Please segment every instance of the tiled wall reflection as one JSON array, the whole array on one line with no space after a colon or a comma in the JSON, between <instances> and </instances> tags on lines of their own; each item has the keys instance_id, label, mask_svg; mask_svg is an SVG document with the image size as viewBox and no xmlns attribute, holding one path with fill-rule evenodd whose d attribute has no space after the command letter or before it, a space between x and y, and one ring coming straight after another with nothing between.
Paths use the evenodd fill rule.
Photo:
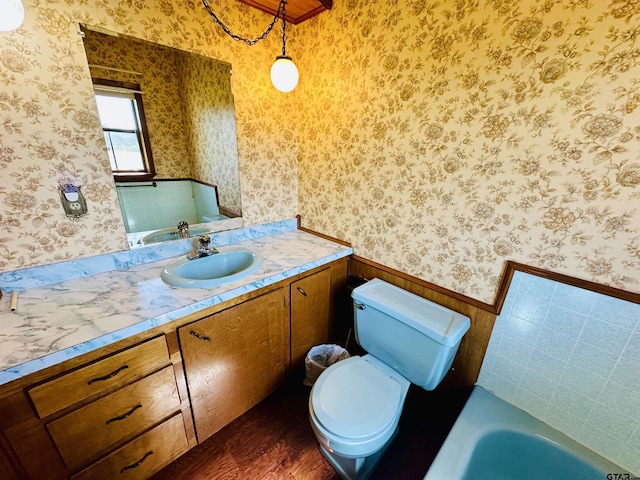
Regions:
<instances>
[{"instance_id":1,"label":"tiled wall reflection","mask_svg":"<svg viewBox=\"0 0 640 480\"><path fill-rule=\"evenodd\" d=\"M509 290L504 307L496 322L477 383L640 477L640 305L617 299L521 272L516 272Z\"/></svg>"},{"instance_id":2,"label":"tiled wall reflection","mask_svg":"<svg viewBox=\"0 0 640 480\"><path fill-rule=\"evenodd\" d=\"M199 222L203 222L203 217L214 217L219 214L218 201L215 188L195 182L191 182L193 191L193 194L197 217Z\"/></svg>"},{"instance_id":3,"label":"tiled wall reflection","mask_svg":"<svg viewBox=\"0 0 640 480\"><path fill-rule=\"evenodd\" d=\"M176 226L179 221L184 220L191 224L202 223L202 216L199 211L214 214L218 213L218 207L216 202L215 189L190 181L158 181L156 187L146 186L117 186L117 191L119 199L127 233L148 231ZM197 205L195 199L194 184L197 188L198 203ZM204 206L206 202L213 202L208 206Z\"/></svg>"}]
</instances>

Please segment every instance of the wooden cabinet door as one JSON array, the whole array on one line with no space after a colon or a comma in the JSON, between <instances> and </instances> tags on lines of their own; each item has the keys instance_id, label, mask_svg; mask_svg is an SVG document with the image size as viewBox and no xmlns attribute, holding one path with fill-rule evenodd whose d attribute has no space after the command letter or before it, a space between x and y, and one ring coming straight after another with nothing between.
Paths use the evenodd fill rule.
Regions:
<instances>
[{"instance_id":1,"label":"wooden cabinet door","mask_svg":"<svg viewBox=\"0 0 640 480\"><path fill-rule=\"evenodd\" d=\"M285 289L281 288L180 328L179 335L187 381L196 428L197 439L200 443L275 391L284 382L289 362L289 320Z\"/></svg>"},{"instance_id":2,"label":"wooden cabinet door","mask_svg":"<svg viewBox=\"0 0 640 480\"><path fill-rule=\"evenodd\" d=\"M304 365L304 360L310 348L316 345L326 343L330 338L331 286L331 269L329 268L292 283L291 291L291 366L293 371L300 371Z\"/></svg>"},{"instance_id":3,"label":"wooden cabinet door","mask_svg":"<svg viewBox=\"0 0 640 480\"><path fill-rule=\"evenodd\" d=\"M2 480L19 480L20 476L15 471L8 457L8 454L4 451L2 443L2 438L0 438L0 472L2 472Z\"/></svg>"}]
</instances>

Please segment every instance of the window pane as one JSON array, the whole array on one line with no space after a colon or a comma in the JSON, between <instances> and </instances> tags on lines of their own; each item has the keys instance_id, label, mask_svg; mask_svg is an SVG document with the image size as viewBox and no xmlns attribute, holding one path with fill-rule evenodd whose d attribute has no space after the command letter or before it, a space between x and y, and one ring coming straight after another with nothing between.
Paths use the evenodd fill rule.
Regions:
<instances>
[{"instance_id":1,"label":"window pane","mask_svg":"<svg viewBox=\"0 0 640 480\"><path fill-rule=\"evenodd\" d=\"M107 128L129 130L136 130L136 120L134 115L133 100L126 98L106 95L96 94L96 99L100 118L103 128Z\"/></svg>"},{"instance_id":2,"label":"window pane","mask_svg":"<svg viewBox=\"0 0 640 480\"><path fill-rule=\"evenodd\" d=\"M109 132L103 132L104 134L105 140L107 147L107 151L111 166L112 171L117 171L117 167L114 154L113 153L113 149L111 145L111 141Z\"/></svg>"},{"instance_id":3,"label":"window pane","mask_svg":"<svg viewBox=\"0 0 640 480\"><path fill-rule=\"evenodd\" d=\"M124 171L145 171L145 167L141 150L138 141L138 136L134 133L110 132L106 131L105 136L107 141L107 145L110 150L110 157L112 153L115 160L116 168L113 170Z\"/></svg>"}]
</instances>

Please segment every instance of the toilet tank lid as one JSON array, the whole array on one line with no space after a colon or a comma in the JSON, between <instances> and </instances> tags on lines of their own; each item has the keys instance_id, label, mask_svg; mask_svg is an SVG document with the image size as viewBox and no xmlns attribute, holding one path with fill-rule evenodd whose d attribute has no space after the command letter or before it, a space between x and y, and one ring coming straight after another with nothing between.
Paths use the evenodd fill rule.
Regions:
<instances>
[{"instance_id":1,"label":"toilet tank lid","mask_svg":"<svg viewBox=\"0 0 640 480\"><path fill-rule=\"evenodd\" d=\"M351 297L357 302L380 311L397 319L428 336L439 343L446 346L455 346L470 327L470 321L468 317L376 278L354 289Z\"/></svg>"}]
</instances>

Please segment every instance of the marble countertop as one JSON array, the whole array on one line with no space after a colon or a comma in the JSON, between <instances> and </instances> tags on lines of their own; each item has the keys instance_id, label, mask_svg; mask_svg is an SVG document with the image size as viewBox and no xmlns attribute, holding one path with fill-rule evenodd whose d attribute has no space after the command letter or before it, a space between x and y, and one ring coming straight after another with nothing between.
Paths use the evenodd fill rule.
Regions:
<instances>
[{"instance_id":1,"label":"marble countertop","mask_svg":"<svg viewBox=\"0 0 640 480\"><path fill-rule=\"evenodd\" d=\"M253 249L264 258L263 266L255 273L241 280L209 289L188 289L174 287L164 283L160 277L161 270L171 259L160 260L64 281L19 292L16 312L9 312L9 294L0 299L0 385L7 383L42 369L212 306L346 256L353 252L350 248L298 230L242 241L233 244Z\"/></svg>"}]
</instances>

